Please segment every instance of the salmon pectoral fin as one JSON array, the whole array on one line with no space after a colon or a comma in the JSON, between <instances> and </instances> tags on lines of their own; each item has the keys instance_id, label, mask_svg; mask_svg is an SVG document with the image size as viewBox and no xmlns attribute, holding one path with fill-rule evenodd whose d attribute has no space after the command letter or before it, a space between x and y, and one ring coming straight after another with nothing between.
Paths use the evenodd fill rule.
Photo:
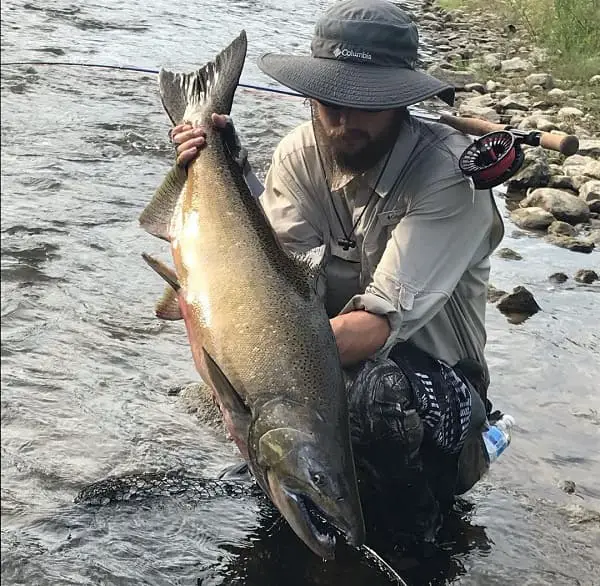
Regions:
<instances>
[{"instance_id":1,"label":"salmon pectoral fin","mask_svg":"<svg viewBox=\"0 0 600 586\"><path fill-rule=\"evenodd\" d=\"M184 319L179 305L179 297L178 293L171 285L167 285L162 297L160 298L155 307L155 314L158 318L169 321L174 321Z\"/></svg>"},{"instance_id":2,"label":"salmon pectoral fin","mask_svg":"<svg viewBox=\"0 0 600 586\"><path fill-rule=\"evenodd\" d=\"M146 253L142 253L143 258L149 266L165 280L176 293L181 289L176 272L161 261Z\"/></svg>"},{"instance_id":3,"label":"salmon pectoral fin","mask_svg":"<svg viewBox=\"0 0 600 586\"><path fill-rule=\"evenodd\" d=\"M172 217L181 193L185 186L187 175L186 171L178 166L174 166L168 173L160 186L156 191L152 199L139 217L139 222L142 228L151 234L166 241L170 241L169 229Z\"/></svg>"},{"instance_id":4,"label":"salmon pectoral fin","mask_svg":"<svg viewBox=\"0 0 600 586\"><path fill-rule=\"evenodd\" d=\"M222 409L226 410L238 434L247 439L251 420L251 412L221 369L206 350L202 348L203 355L205 364L214 389L218 397Z\"/></svg>"}]
</instances>

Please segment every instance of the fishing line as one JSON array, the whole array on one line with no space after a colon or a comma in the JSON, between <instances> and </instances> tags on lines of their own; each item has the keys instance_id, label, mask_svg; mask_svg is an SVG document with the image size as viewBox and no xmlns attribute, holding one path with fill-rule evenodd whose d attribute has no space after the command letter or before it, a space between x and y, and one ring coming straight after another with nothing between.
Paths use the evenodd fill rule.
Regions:
<instances>
[{"instance_id":1,"label":"fishing line","mask_svg":"<svg viewBox=\"0 0 600 586\"><path fill-rule=\"evenodd\" d=\"M406 582L402 578L384 559L371 548L364 544L357 548L364 553L367 558L374 562L385 575L399 586L408 586Z\"/></svg>"},{"instance_id":2,"label":"fishing line","mask_svg":"<svg viewBox=\"0 0 600 586\"><path fill-rule=\"evenodd\" d=\"M68 62L62 61L14 61L12 62L4 62L0 63L0 67L9 66L32 66L36 65L51 66L68 66L118 70L123 71L127 71L139 73L158 74L159 70L145 68L134 66L124 66L104 64ZM255 85L251 84L239 83L239 86L244 88L296 97L303 97L302 95L291 91L263 86Z\"/></svg>"}]
</instances>

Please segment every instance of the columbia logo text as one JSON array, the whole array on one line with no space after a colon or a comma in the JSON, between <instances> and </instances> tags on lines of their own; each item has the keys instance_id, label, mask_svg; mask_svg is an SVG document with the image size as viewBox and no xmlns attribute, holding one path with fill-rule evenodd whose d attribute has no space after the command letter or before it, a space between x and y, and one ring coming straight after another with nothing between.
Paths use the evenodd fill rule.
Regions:
<instances>
[{"instance_id":1,"label":"columbia logo text","mask_svg":"<svg viewBox=\"0 0 600 586\"><path fill-rule=\"evenodd\" d=\"M371 60L372 56L370 53L361 51L360 52L349 49L341 49L338 47L336 47L333 52L333 55L337 58L341 57L340 56L348 58L349 57L353 58L357 58L365 60Z\"/></svg>"}]
</instances>

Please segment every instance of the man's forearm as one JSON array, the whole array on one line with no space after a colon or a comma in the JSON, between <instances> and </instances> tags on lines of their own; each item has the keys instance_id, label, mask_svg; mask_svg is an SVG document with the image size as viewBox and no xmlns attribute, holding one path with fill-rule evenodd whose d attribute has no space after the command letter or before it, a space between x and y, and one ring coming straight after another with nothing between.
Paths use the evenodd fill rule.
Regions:
<instances>
[{"instance_id":1,"label":"man's forearm","mask_svg":"<svg viewBox=\"0 0 600 586\"><path fill-rule=\"evenodd\" d=\"M387 317L374 314L361 310L357 310L334 317L330 321L337 344L343 366L349 366L366 359L372 355L384 345L390 333L390 327Z\"/></svg>"}]
</instances>

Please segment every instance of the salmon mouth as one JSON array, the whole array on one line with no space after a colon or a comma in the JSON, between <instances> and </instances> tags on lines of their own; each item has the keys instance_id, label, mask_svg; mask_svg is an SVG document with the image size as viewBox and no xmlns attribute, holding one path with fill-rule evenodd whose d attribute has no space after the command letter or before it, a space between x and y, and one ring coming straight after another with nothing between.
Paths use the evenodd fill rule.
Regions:
<instances>
[{"instance_id":1,"label":"salmon mouth","mask_svg":"<svg viewBox=\"0 0 600 586\"><path fill-rule=\"evenodd\" d=\"M338 528L338 523L308 496L302 492L286 488L273 473L269 472L267 476L272 500L299 538L317 555L323 559L330 560L335 557L335 549L340 532L346 533Z\"/></svg>"}]
</instances>

